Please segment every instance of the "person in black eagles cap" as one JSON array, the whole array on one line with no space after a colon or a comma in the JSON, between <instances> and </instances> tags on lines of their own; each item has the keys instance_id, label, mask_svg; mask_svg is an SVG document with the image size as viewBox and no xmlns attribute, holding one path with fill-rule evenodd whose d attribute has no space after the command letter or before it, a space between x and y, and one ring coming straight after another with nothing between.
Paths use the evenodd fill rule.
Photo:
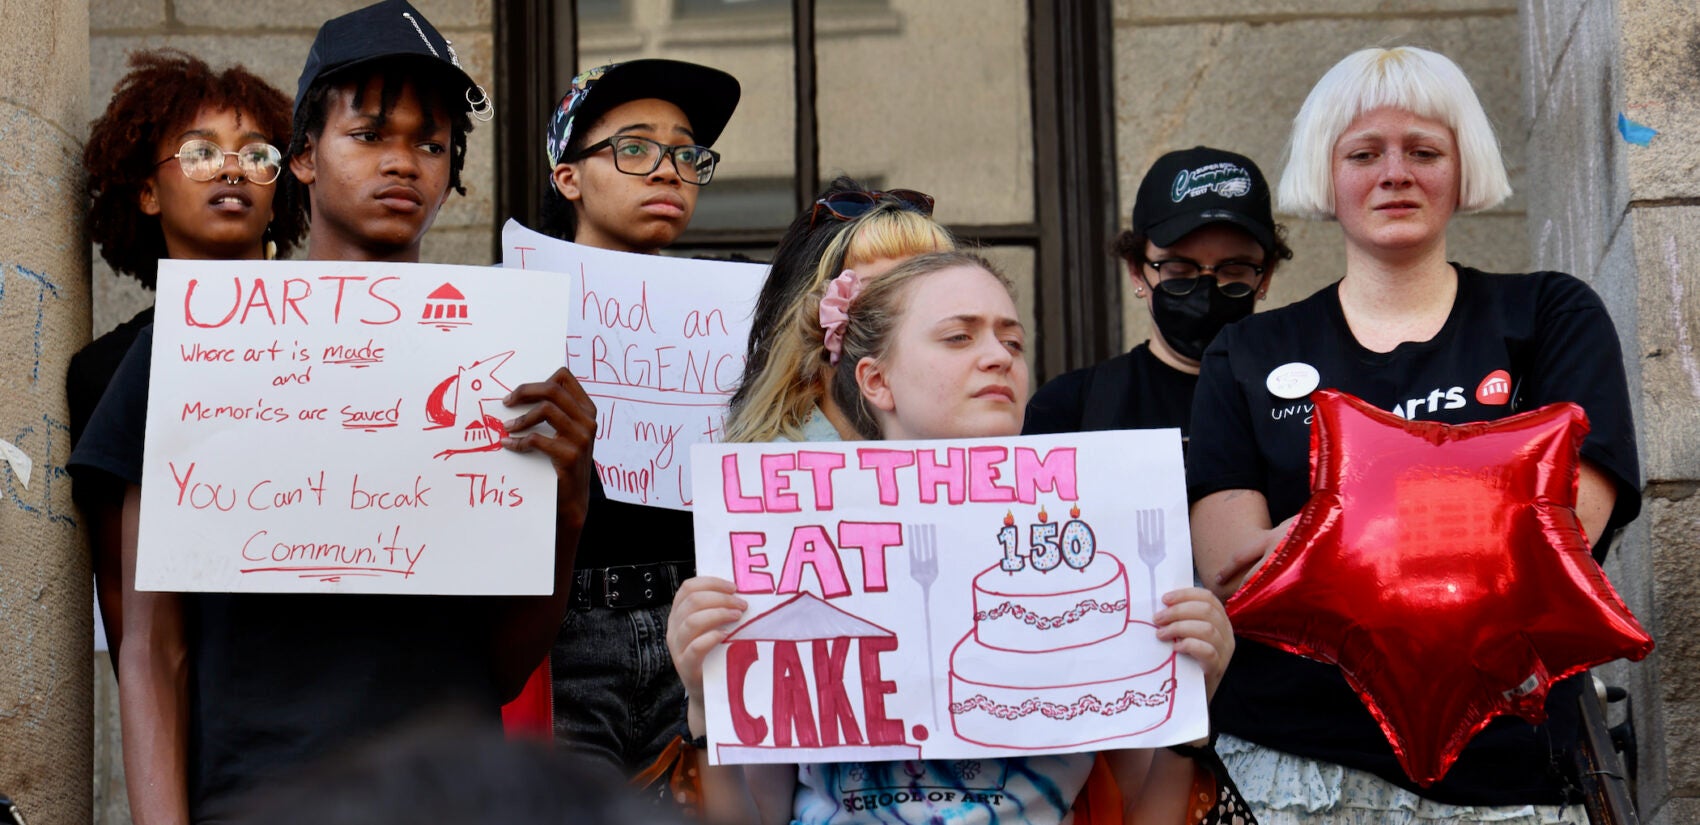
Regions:
<instances>
[{"instance_id":1,"label":"person in black eagles cap","mask_svg":"<svg viewBox=\"0 0 1700 825\"><path fill-rule=\"evenodd\" d=\"M564 368L550 380L516 388L515 402L542 402L510 426L514 450L543 452L555 466L559 487L555 597L484 598L427 596L136 593L133 586L134 541L126 550L125 624L132 641L121 653L121 697L127 784L136 823L230 822L244 795L295 769L428 712L453 706L498 730L500 708L545 655L565 610L570 572L587 505L595 408ZM320 29L301 76L283 192L310 206L309 259L417 263L421 240L459 179L472 117L488 117L491 102L460 66L452 44L407 2L389 0L331 20ZM113 389L128 420L144 421L150 327L121 368ZM125 528L134 535L138 497L130 496ZM545 416L559 435L547 438L530 429ZM136 438L132 463L141 465L141 439Z\"/></svg>"},{"instance_id":2,"label":"person in black eagles cap","mask_svg":"<svg viewBox=\"0 0 1700 825\"><path fill-rule=\"evenodd\" d=\"M1224 326L1247 316L1267 294L1276 265L1293 255L1284 242L1284 229L1273 221L1270 190L1261 171L1247 156L1203 146L1164 154L1149 168L1138 190L1130 228L1119 235L1114 247L1131 277L1134 296L1145 303L1157 334L1125 354L1051 380L1030 399L1023 431L1028 434L1138 428L1179 428L1186 435L1202 353Z\"/></svg>"}]
</instances>

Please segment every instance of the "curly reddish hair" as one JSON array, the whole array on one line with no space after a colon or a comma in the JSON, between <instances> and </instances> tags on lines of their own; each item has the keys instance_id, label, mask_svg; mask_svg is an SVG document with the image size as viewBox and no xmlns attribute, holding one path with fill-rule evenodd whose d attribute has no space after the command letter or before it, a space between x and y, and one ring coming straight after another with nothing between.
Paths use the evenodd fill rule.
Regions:
<instances>
[{"instance_id":1,"label":"curly reddish hair","mask_svg":"<svg viewBox=\"0 0 1700 825\"><path fill-rule=\"evenodd\" d=\"M113 270L133 276L150 289L155 285L159 258L168 257L159 218L142 213L139 203L145 182L156 172L158 143L177 133L205 107L237 110L253 118L255 131L267 136L274 145L286 144L291 134L291 98L239 64L216 72L203 60L174 48L131 53L128 73L119 81L106 111L92 123L83 158L91 198L86 222L89 235ZM305 232L307 218L299 208L287 208L274 194L270 236L281 256L297 245Z\"/></svg>"}]
</instances>

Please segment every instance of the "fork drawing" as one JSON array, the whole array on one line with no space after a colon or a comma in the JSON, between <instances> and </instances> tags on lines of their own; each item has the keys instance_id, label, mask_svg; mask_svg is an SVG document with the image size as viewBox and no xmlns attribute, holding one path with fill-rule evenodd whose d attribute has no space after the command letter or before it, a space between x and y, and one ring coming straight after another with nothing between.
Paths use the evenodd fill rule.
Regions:
<instances>
[{"instance_id":1,"label":"fork drawing","mask_svg":"<svg viewBox=\"0 0 1700 825\"><path fill-rule=\"evenodd\" d=\"M1136 511L1137 548L1139 557L1149 568L1149 578L1150 596L1153 614L1159 609L1156 591L1155 569L1166 557L1166 548L1164 532L1164 511L1160 509L1146 509Z\"/></svg>"},{"instance_id":2,"label":"fork drawing","mask_svg":"<svg viewBox=\"0 0 1700 825\"><path fill-rule=\"evenodd\" d=\"M936 537L936 526L931 524L908 524L910 555L910 576L921 587L923 599L923 613L927 645L928 667L934 729L938 730L937 705L937 680L934 665L930 607L930 587L938 578L938 567Z\"/></svg>"}]
</instances>

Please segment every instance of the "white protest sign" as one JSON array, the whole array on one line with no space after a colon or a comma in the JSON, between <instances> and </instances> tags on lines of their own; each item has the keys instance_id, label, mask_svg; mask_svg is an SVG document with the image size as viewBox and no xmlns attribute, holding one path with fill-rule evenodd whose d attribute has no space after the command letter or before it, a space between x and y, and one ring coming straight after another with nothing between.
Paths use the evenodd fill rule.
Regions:
<instances>
[{"instance_id":1,"label":"white protest sign","mask_svg":"<svg viewBox=\"0 0 1700 825\"><path fill-rule=\"evenodd\" d=\"M741 380L754 305L768 270L766 265L688 259L608 251L562 241L527 229L512 219L502 229L505 267L572 273L573 293L567 307L572 328L568 346L568 366L598 406L598 433L594 456L606 496L617 501L690 510L690 445L720 440L730 398Z\"/></svg>"},{"instance_id":2,"label":"white protest sign","mask_svg":"<svg viewBox=\"0 0 1700 825\"><path fill-rule=\"evenodd\" d=\"M542 453L518 454L499 447L506 423L525 409L504 407L502 399L519 384L545 380L564 363L567 276L480 267L338 262L226 262L161 261L150 382L136 584L143 590L447 594L544 594L552 591L556 476Z\"/></svg>"},{"instance_id":3,"label":"white protest sign","mask_svg":"<svg viewBox=\"0 0 1700 825\"><path fill-rule=\"evenodd\" d=\"M1173 429L971 440L697 446L694 458L698 574L729 579L750 606L743 621L707 658L704 673L710 759L716 763L881 761L1041 754L1157 746L1201 738L1209 729L1201 668L1155 636L1154 606L1163 593L1193 584L1179 433Z\"/></svg>"}]
</instances>

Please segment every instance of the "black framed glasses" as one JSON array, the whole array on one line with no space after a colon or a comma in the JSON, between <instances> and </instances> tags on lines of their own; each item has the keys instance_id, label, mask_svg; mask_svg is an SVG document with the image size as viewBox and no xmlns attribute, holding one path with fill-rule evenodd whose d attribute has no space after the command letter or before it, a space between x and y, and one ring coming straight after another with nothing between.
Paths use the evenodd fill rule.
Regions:
<instances>
[{"instance_id":1,"label":"black framed glasses","mask_svg":"<svg viewBox=\"0 0 1700 825\"><path fill-rule=\"evenodd\" d=\"M670 157L681 180L699 186L708 184L712 179L720 155L707 147L691 144L669 145L647 138L630 135L616 135L588 146L578 153L575 160L584 158L605 148L610 149L617 171L636 176L646 176L658 169L664 156Z\"/></svg>"},{"instance_id":2,"label":"black framed glasses","mask_svg":"<svg viewBox=\"0 0 1700 825\"><path fill-rule=\"evenodd\" d=\"M810 227L816 225L823 211L838 221L851 221L871 211L882 202L894 202L906 209L932 217L935 201L933 196L914 190L906 189L896 189L887 191L850 191L835 193L817 200L810 218Z\"/></svg>"},{"instance_id":3,"label":"black framed glasses","mask_svg":"<svg viewBox=\"0 0 1700 825\"><path fill-rule=\"evenodd\" d=\"M1205 266L1186 259L1166 259L1157 261L1147 261L1145 265L1158 273L1160 279L1152 286L1176 297L1184 296L1194 291L1205 275L1209 275L1219 291L1230 298L1241 298L1251 295L1260 286L1265 267L1251 263L1234 261L1220 263L1213 266Z\"/></svg>"},{"instance_id":4,"label":"black framed glasses","mask_svg":"<svg viewBox=\"0 0 1700 825\"><path fill-rule=\"evenodd\" d=\"M256 184L265 185L273 183L280 174L282 157L278 149L268 143L258 142L247 144L235 152L228 152L212 140L194 139L184 143L177 153L157 163L156 167L174 160L178 161L182 173L191 180L199 182L211 181L222 172L228 156L235 156L243 177Z\"/></svg>"}]
</instances>

